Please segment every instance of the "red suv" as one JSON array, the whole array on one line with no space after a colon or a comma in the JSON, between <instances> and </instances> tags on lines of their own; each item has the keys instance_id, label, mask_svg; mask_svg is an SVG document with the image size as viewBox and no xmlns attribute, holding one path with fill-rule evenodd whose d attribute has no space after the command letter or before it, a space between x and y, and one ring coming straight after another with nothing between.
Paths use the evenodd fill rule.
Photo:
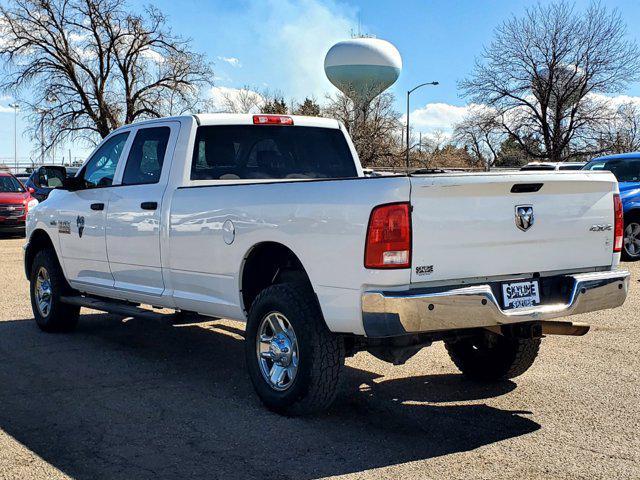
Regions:
<instances>
[{"instance_id":1,"label":"red suv","mask_svg":"<svg viewBox=\"0 0 640 480\"><path fill-rule=\"evenodd\" d=\"M26 216L29 209L37 205L38 201L32 197L20 181L11 174L7 172L0 172L0 232L16 232L23 231L25 227Z\"/></svg>"}]
</instances>

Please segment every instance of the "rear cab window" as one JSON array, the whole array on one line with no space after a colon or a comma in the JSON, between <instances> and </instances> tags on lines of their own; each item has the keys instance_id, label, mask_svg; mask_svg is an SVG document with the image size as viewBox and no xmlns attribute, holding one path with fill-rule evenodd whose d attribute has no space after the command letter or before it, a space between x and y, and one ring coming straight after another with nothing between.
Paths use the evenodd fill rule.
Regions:
<instances>
[{"instance_id":1,"label":"rear cab window","mask_svg":"<svg viewBox=\"0 0 640 480\"><path fill-rule=\"evenodd\" d=\"M191 170L191 180L283 179L320 179L357 177L355 162L343 133L338 129L296 126L226 125L222 126L198 126L194 147Z\"/></svg>"}]
</instances>

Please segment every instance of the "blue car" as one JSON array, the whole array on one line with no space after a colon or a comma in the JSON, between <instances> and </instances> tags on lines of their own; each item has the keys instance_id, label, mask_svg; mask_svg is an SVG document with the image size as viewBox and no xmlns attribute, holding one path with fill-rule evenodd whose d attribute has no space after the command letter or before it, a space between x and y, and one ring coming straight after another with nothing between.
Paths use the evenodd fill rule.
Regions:
<instances>
[{"instance_id":1,"label":"blue car","mask_svg":"<svg viewBox=\"0 0 640 480\"><path fill-rule=\"evenodd\" d=\"M619 183L620 196L623 206L625 225L622 255L624 260L640 260L640 152L628 153L605 156L593 159L584 166L582 170L607 170L612 172L616 177Z\"/></svg>"},{"instance_id":2,"label":"blue car","mask_svg":"<svg viewBox=\"0 0 640 480\"><path fill-rule=\"evenodd\" d=\"M67 176L67 170L64 166L56 165L44 165L36 168L31 174L24 184L32 196L40 202L45 201L52 190L61 186L63 181Z\"/></svg>"}]
</instances>

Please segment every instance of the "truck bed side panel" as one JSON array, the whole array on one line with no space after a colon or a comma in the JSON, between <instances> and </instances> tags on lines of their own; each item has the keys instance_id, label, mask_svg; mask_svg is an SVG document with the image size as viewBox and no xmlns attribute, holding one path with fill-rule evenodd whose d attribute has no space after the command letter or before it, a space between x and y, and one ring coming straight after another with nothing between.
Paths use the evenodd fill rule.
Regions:
<instances>
[{"instance_id":1,"label":"truck bed side panel","mask_svg":"<svg viewBox=\"0 0 640 480\"><path fill-rule=\"evenodd\" d=\"M181 188L174 192L171 205L168 255L164 256L165 276L169 280L178 307L203 313L234 318L244 318L240 296L240 275L245 257L254 246L262 242L277 242L286 246L296 254L305 268L319 297L326 320L332 330L357 333L363 333L359 319L361 286L365 284L400 285L410 282L410 269L378 271L364 269L363 262L365 236L371 210L375 205L409 200L409 179L405 177L388 177L319 181L285 182ZM223 239L223 226L227 220L234 222L235 239L230 246Z\"/></svg>"}]
</instances>

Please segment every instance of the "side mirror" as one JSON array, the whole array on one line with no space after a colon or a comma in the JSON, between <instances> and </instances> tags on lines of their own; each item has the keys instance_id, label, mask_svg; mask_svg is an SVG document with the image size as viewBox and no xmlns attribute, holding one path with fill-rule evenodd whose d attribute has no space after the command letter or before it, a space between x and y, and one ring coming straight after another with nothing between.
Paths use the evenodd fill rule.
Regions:
<instances>
[{"instance_id":1,"label":"side mirror","mask_svg":"<svg viewBox=\"0 0 640 480\"><path fill-rule=\"evenodd\" d=\"M83 177L67 177L62 180L62 186L58 189L70 191L75 191L83 189L85 186Z\"/></svg>"},{"instance_id":2,"label":"side mirror","mask_svg":"<svg viewBox=\"0 0 640 480\"><path fill-rule=\"evenodd\" d=\"M37 191L32 187L28 187L28 189L27 189L30 194L33 194Z\"/></svg>"}]
</instances>

